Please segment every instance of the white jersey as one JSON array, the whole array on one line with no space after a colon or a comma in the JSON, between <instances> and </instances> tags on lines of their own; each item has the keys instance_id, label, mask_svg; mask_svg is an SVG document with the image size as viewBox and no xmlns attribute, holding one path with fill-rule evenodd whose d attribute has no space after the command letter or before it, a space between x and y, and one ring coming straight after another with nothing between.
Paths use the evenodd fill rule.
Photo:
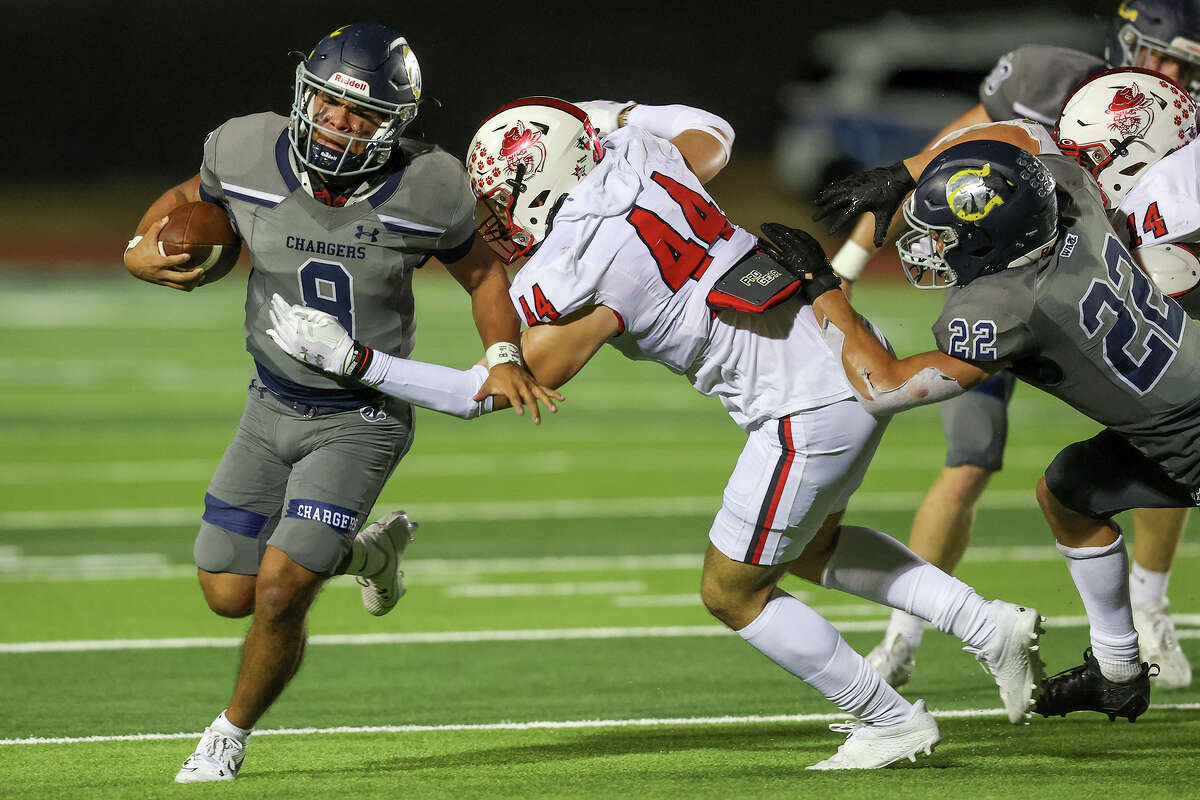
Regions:
<instances>
[{"instance_id":1,"label":"white jersey","mask_svg":"<svg viewBox=\"0 0 1200 800\"><path fill-rule=\"evenodd\" d=\"M514 278L510 293L516 308L530 325L551 321L582 308L604 304L618 315L623 330L610 342L630 359L654 361L686 376L701 394L718 396L735 422L747 430L800 410L815 408L853 396L841 366L824 344L810 306L794 298L762 314L710 310L705 300L715 281L758 244L755 236L729 223L670 142L630 125L604 138L605 158L566 198L545 241Z\"/></svg>"},{"instance_id":2,"label":"white jersey","mask_svg":"<svg viewBox=\"0 0 1200 800\"><path fill-rule=\"evenodd\" d=\"M1194 242L1200 240L1200 140L1195 140L1166 156L1143 172L1118 207L1118 216L1127 222L1133 235L1132 246L1137 247L1179 241Z\"/></svg>"}]
</instances>

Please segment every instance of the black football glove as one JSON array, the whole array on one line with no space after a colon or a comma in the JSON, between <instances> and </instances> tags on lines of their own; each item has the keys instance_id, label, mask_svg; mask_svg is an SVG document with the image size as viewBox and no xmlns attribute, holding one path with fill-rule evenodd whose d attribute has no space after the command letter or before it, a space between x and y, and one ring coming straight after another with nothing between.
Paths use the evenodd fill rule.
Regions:
<instances>
[{"instance_id":1,"label":"black football glove","mask_svg":"<svg viewBox=\"0 0 1200 800\"><path fill-rule=\"evenodd\" d=\"M864 213L873 213L875 220L874 244L878 249L883 246L890 223L904 198L916 185L902 161L889 166L876 168L859 173L831 184L818 193L814 200L817 209L813 216L814 221L827 220L828 229L832 233L837 231Z\"/></svg>"},{"instance_id":2,"label":"black football glove","mask_svg":"<svg viewBox=\"0 0 1200 800\"><path fill-rule=\"evenodd\" d=\"M820 244L808 232L778 223L769 222L761 224L761 229L767 241L762 242L772 257L786 269L802 281L801 291L810 303L824 293L841 287L841 279L834 271Z\"/></svg>"}]
</instances>

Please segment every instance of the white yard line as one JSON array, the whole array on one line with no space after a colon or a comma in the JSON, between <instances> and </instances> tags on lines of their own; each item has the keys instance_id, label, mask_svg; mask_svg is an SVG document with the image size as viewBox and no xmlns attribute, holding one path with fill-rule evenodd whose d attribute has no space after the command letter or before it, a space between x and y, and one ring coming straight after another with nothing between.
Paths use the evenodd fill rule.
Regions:
<instances>
[{"instance_id":1,"label":"white yard line","mask_svg":"<svg viewBox=\"0 0 1200 800\"><path fill-rule=\"evenodd\" d=\"M344 646L546 641L607 639L716 637L732 635L728 628L715 624L684 626L589 627L585 628L415 632L409 633L312 635L307 642L313 646L336 645ZM0 643L0 654L205 648L238 648L243 640L239 637L193 637L185 638L74 640ZM821 606L831 616L836 627L843 632L881 632L887 629L887 618L867 620L838 620L838 606ZM1086 616L1050 617L1044 625L1051 628L1083 627L1088 624ZM1172 617L1180 625L1200 625L1200 614L1177 614ZM1180 630L1180 638L1199 638L1200 631ZM848 605L850 615L860 615L860 606ZM880 614L886 614L886 609L878 607Z\"/></svg>"},{"instance_id":2,"label":"white yard line","mask_svg":"<svg viewBox=\"0 0 1200 800\"><path fill-rule=\"evenodd\" d=\"M274 736L332 735L362 733L405 733L551 730L638 727L689 726L823 722L841 721L847 718L845 713L767 715L547 721L481 723L473 724L358 726L262 729L254 731L253 737ZM11 745L66 744L194 739L201 736L201 732L181 733L150 733L119 735L99 735L76 737L39 737L0 739L0 746ZM953 719L1001 716L1007 713L1001 708L932 710L932 716L941 719ZM1200 703L1154 704L1153 711L1192 711L1200 709Z\"/></svg>"}]
</instances>

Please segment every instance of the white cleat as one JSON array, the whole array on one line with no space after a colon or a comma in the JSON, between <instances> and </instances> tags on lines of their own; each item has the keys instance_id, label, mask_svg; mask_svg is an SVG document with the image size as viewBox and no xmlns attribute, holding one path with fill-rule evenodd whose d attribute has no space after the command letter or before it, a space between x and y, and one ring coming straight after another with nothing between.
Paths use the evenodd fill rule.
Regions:
<instances>
[{"instance_id":1,"label":"white cleat","mask_svg":"<svg viewBox=\"0 0 1200 800\"><path fill-rule=\"evenodd\" d=\"M908 640L898 633L891 633L867 655L866 659L888 685L898 689L910 681L915 669L916 648L912 646Z\"/></svg>"},{"instance_id":2,"label":"white cleat","mask_svg":"<svg viewBox=\"0 0 1200 800\"><path fill-rule=\"evenodd\" d=\"M381 616L391 611L406 591L403 581L404 573L399 567L406 548L413 538L412 532L419 526L410 520L402 509L391 512L365 528L357 534L357 538L367 547L381 549L386 556L385 564L380 571L369 577L357 576L356 580L361 586L361 597L364 608L372 615Z\"/></svg>"},{"instance_id":3,"label":"white cleat","mask_svg":"<svg viewBox=\"0 0 1200 800\"><path fill-rule=\"evenodd\" d=\"M903 759L915 762L917 753L930 755L941 738L936 721L926 709L924 701L920 700L915 703L908 719L896 725L884 726L869 725L858 721L829 725L832 731L849 734L846 740L830 758L807 767L810 770L873 769L881 768Z\"/></svg>"},{"instance_id":4,"label":"white cleat","mask_svg":"<svg viewBox=\"0 0 1200 800\"><path fill-rule=\"evenodd\" d=\"M1141 661L1159 665L1159 672L1153 683L1158 687L1172 689L1188 688L1192 678L1191 666L1179 643L1173 622L1167 614L1168 601L1164 598L1160 606L1152 608L1133 608L1133 622L1138 634Z\"/></svg>"},{"instance_id":5,"label":"white cleat","mask_svg":"<svg viewBox=\"0 0 1200 800\"><path fill-rule=\"evenodd\" d=\"M180 783L231 781L236 777L245 757L246 744L207 727L193 754L186 759L175 778L175 782Z\"/></svg>"},{"instance_id":6,"label":"white cleat","mask_svg":"<svg viewBox=\"0 0 1200 800\"><path fill-rule=\"evenodd\" d=\"M997 630L986 647L980 650L969 646L962 648L967 652L973 654L988 673L993 676L998 687L1009 721L1017 725L1027 719L1033 703L1033 693L1044 677L1044 666L1039 655L1039 637L1043 632L1041 624L1044 620L1035 609L994 599L989 605L988 612Z\"/></svg>"}]
</instances>

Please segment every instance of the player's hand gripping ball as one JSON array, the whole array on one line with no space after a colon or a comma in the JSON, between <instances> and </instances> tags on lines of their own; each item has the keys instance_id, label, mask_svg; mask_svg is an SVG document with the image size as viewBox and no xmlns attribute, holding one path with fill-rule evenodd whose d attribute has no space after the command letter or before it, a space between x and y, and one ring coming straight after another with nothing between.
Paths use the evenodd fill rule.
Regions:
<instances>
[{"instance_id":1,"label":"player's hand gripping ball","mask_svg":"<svg viewBox=\"0 0 1200 800\"><path fill-rule=\"evenodd\" d=\"M224 208L216 204L201 201L187 203L176 208L169 213L169 220L159 234L159 251L165 256L187 253L192 257L179 268L189 270L199 267L206 270L199 286L212 283L228 274L236 263L241 250L241 240L235 231L228 214Z\"/></svg>"}]
</instances>

